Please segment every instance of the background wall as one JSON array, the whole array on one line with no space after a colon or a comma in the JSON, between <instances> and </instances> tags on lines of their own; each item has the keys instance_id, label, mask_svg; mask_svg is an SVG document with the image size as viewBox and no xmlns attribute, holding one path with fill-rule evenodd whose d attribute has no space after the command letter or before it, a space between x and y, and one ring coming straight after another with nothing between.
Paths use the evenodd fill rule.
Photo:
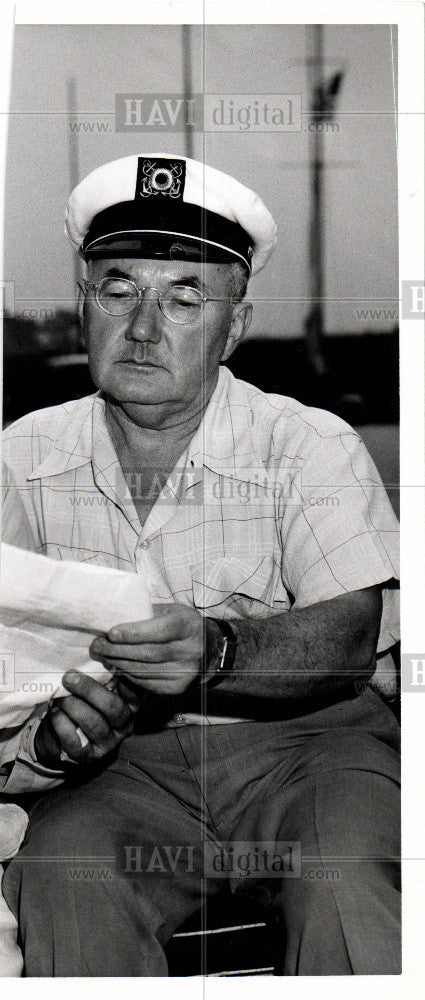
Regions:
<instances>
[{"instance_id":1,"label":"background wall","mask_svg":"<svg viewBox=\"0 0 425 1000\"><path fill-rule=\"evenodd\" d=\"M6 279L14 284L15 314L40 319L55 308L73 308L74 298L73 254L62 233L64 210L71 185L68 153L70 126L67 111L67 81L76 77L72 141L78 148L78 178L109 159L154 148L183 154L184 136L159 127L157 134L115 132L115 93L183 91L182 31L173 26L98 26L19 26L15 33L6 201ZM323 134L325 166L325 330L331 334L392 330L397 320L397 263L396 152L394 110L394 39L387 25L324 27L324 67L327 77L339 69L345 71L334 124ZM309 176L309 82L306 61L311 52L311 28L302 26L231 26L199 28L190 28L190 66L193 91L219 94L301 94L303 114L301 131L216 133L194 135L194 155L238 177L261 194L278 222L280 240L272 263L252 282L251 295L256 305L250 336L299 337L308 308L307 242L310 195Z\"/></svg>"}]
</instances>

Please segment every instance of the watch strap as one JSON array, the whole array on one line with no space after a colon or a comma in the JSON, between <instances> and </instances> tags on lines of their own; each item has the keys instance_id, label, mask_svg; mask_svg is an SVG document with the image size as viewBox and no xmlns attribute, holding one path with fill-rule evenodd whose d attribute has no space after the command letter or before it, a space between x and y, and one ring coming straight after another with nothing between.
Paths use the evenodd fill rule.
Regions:
<instances>
[{"instance_id":1,"label":"watch strap","mask_svg":"<svg viewBox=\"0 0 425 1000\"><path fill-rule=\"evenodd\" d=\"M235 631L227 620L212 619L221 632L221 640L218 649L216 649L211 661L209 660L206 664L203 679L201 683L205 686L212 687L221 681L223 677L232 671L237 651L237 636Z\"/></svg>"}]
</instances>

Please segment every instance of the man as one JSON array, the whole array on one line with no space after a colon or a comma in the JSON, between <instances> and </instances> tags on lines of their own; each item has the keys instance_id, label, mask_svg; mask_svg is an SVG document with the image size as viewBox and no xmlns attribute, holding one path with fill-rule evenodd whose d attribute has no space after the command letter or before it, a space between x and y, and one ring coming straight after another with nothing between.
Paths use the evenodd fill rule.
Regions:
<instances>
[{"instance_id":1,"label":"man","mask_svg":"<svg viewBox=\"0 0 425 1000\"><path fill-rule=\"evenodd\" d=\"M150 621L116 627L92 643L92 656L117 675L113 691L85 675L65 674L68 695L5 744L5 793L57 787L33 806L25 845L6 873L3 891L20 920L27 976L167 976L164 946L181 923L199 908L202 894L262 887L263 897L282 930L281 964L285 975L399 972L398 816L398 726L379 694L388 684L391 646L396 642L395 594L397 526L377 472L357 435L337 417L237 381L220 362L229 356L248 328L252 308L244 298L247 278L267 262L275 241L275 224L260 199L233 179L184 157L132 156L97 169L74 190L68 206L66 232L87 262L87 279L80 291L80 310L92 377L99 391L94 396L28 415L7 430L4 448L7 491L4 512L6 541L59 558L87 560L147 574L156 613ZM109 872L104 879L76 877L89 859ZM254 876L236 860L248 841L257 869ZM218 863L225 844L236 863L225 879ZM16 517L17 493L25 513Z\"/></svg>"}]
</instances>

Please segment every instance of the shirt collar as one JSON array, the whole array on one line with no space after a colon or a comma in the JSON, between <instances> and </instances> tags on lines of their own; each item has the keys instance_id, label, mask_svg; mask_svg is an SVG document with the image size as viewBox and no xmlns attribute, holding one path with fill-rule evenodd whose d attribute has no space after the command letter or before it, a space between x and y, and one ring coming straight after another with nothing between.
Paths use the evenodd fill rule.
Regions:
<instances>
[{"instance_id":1,"label":"shirt collar","mask_svg":"<svg viewBox=\"0 0 425 1000\"><path fill-rule=\"evenodd\" d=\"M182 459L186 465L190 463L193 470L191 480L193 484L202 478L202 466L206 467L217 474L241 480L258 483L259 474L266 468L255 447L250 417L250 407L244 384L235 378L227 368L221 365L217 384L206 409L204 416ZM31 480L57 475L80 467L91 462L96 469L105 471L118 461L106 426L105 411L105 402L99 392L80 401L80 409L75 410L74 405L64 404L65 410L69 405L69 420L61 429L60 435L44 459L27 478Z\"/></svg>"},{"instance_id":2,"label":"shirt collar","mask_svg":"<svg viewBox=\"0 0 425 1000\"><path fill-rule=\"evenodd\" d=\"M136 530L140 531L140 523L106 424L105 401L99 392L81 400L81 409L72 410L69 420L61 430L60 436L40 465L27 478L31 480L57 475L90 465L90 479L92 475L97 487L121 509L129 522Z\"/></svg>"},{"instance_id":3,"label":"shirt collar","mask_svg":"<svg viewBox=\"0 0 425 1000\"><path fill-rule=\"evenodd\" d=\"M92 458L93 446L93 408L97 400L104 405L98 393L81 399L76 410L74 404L64 404L64 410L69 412L69 419L62 425L59 436L41 463L33 469L27 479L32 480L61 474L80 467L90 462Z\"/></svg>"},{"instance_id":4,"label":"shirt collar","mask_svg":"<svg viewBox=\"0 0 425 1000\"><path fill-rule=\"evenodd\" d=\"M240 480L258 483L259 476L265 469L265 465L256 448L251 423L251 409L244 383L236 379L226 367L221 365L217 385L211 397L203 418L188 447L188 459L195 468L204 466L217 474Z\"/></svg>"}]
</instances>

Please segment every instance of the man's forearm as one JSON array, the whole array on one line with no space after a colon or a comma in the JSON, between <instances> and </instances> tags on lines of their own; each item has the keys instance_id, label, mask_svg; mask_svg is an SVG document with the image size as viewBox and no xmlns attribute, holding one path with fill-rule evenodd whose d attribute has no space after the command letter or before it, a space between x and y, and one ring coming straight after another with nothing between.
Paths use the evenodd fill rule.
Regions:
<instances>
[{"instance_id":1,"label":"man's forearm","mask_svg":"<svg viewBox=\"0 0 425 1000\"><path fill-rule=\"evenodd\" d=\"M232 671L224 674L215 688L217 693L274 699L297 700L317 696L324 696L345 686L351 681L367 680L372 676L382 608L381 587L371 587L304 608L261 620L235 620L231 622L238 639L238 647Z\"/></svg>"}]
</instances>

